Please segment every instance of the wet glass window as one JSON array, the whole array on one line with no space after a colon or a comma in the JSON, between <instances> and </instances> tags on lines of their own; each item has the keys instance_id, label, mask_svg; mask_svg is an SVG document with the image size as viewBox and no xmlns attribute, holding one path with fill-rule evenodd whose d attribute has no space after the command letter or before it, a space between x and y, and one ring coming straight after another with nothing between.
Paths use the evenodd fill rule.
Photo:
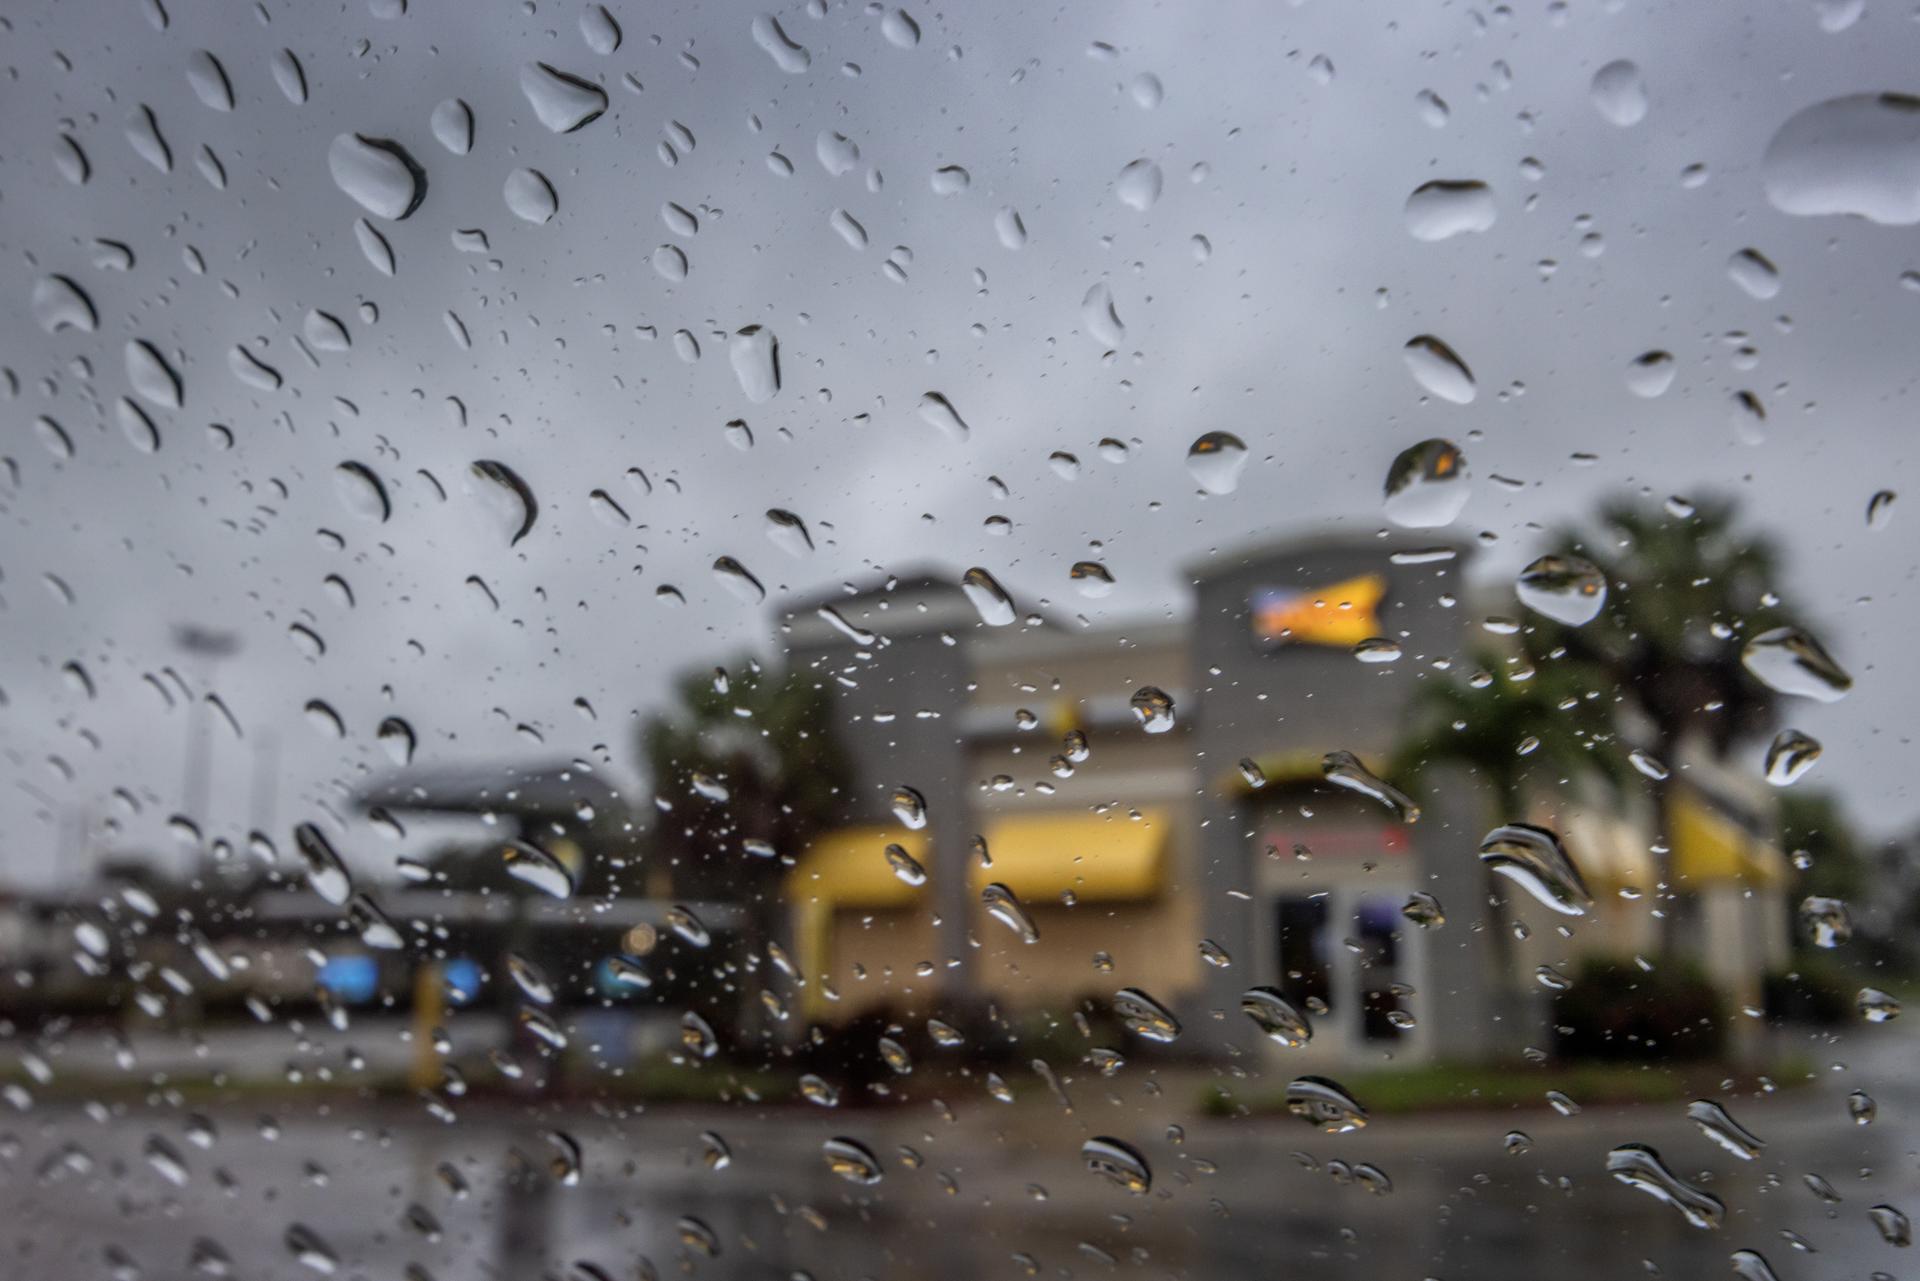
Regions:
<instances>
[{"instance_id":1,"label":"wet glass window","mask_svg":"<svg viewBox=\"0 0 1920 1281\"><path fill-rule=\"evenodd\" d=\"M1911 999L1920 986L1915 370L1920 258L1920 9L1894 0L1785 0L1764 6L1322 0L1191 5L643 4L633 0L72 0L0 13L0 1191L0 1275L92 1279L1211 1277L1907 1276L1920 1186Z\"/></svg>"}]
</instances>

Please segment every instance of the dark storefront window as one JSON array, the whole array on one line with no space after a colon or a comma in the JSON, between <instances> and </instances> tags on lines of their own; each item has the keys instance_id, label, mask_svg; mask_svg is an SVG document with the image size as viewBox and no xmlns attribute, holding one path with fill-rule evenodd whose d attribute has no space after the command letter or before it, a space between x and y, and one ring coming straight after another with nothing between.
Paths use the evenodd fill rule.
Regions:
<instances>
[{"instance_id":1,"label":"dark storefront window","mask_svg":"<svg viewBox=\"0 0 1920 1281\"><path fill-rule=\"evenodd\" d=\"M1277 949L1281 988L1292 1001L1304 1005L1315 1000L1325 1007L1331 1004L1331 979L1329 963L1328 904L1324 897L1285 897L1276 904Z\"/></svg>"}]
</instances>

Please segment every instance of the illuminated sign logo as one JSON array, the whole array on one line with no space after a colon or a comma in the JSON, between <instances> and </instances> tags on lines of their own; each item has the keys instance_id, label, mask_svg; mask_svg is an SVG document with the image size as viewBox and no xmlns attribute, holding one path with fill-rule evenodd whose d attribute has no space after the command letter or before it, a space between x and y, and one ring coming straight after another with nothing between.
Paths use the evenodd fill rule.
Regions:
<instances>
[{"instance_id":1,"label":"illuminated sign logo","mask_svg":"<svg viewBox=\"0 0 1920 1281\"><path fill-rule=\"evenodd\" d=\"M1386 582L1382 575L1366 574L1319 589L1265 588L1255 590L1249 603L1255 638L1265 645L1310 644L1347 648L1381 633L1377 610L1385 594Z\"/></svg>"}]
</instances>

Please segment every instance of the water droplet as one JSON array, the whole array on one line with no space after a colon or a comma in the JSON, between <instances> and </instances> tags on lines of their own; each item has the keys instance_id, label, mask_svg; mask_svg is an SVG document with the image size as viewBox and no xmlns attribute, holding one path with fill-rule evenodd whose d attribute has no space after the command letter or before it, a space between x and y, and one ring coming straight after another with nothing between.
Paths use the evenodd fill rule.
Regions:
<instances>
[{"instance_id":1,"label":"water droplet","mask_svg":"<svg viewBox=\"0 0 1920 1281\"><path fill-rule=\"evenodd\" d=\"M1012 598L993 576L984 568L975 566L967 570L960 581L963 593L976 610L984 624L995 627L1011 625L1016 621L1017 614Z\"/></svg>"},{"instance_id":2,"label":"water droplet","mask_svg":"<svg viewBox=\"0 0 1920 1281\"><path fill-rule=\"evenodd\" d=\"M1143 1039L1159 1043L1170 1043L1178 1038L1182 1030L1179 1020L1163 1005L1139 988L1127 987L1115 993L1112 1003L1113 1012L1127 1031Z\"/></svg>"},{"instance_id":3,"label":"water droplet","mask_svg":"<svg viewBox=\"0 0 1920 1281\"><path fill-rule=\"evenodd\" d=\"M1822 753L1822 745L1816 740L1800 731L1789 728L1780 732L1771 743L1765 756L1765 777L1770 784L1780 787L1791 785L1813 768Z\"/></svg>"},{"instance_id":4,"label":"water droplet","mask_svg":"<svg viewBox=\"0 0 1920 1281\"><path fill-rule=\"evenodd\" d=\"M1912 1229L1908 1217L1895 1207L1885 1204L1870 1207L1869 1215L1885 1241L1897 1247L1906 1247L1912 1244Z\"/></svg>"},{"instance_id":5,"label":"water droplet","mask_svg":"<svg viewBox=\"0 0 1920 1281\"><path fill-rule=\"evenodd\" d=\"M455 155L468 155L474 143L475 129L474 115L470 106L459 98L448 98L437 104L430 114L430 128L436 139L446 150Z\"/></svg>"},{"instance_id":6,"label":"water droplet","mask_svg":"<svg viewBox=\"0 0 1920 1281\"><path fill-rule=\"evenodd\" d=\"M173 162L171 150L160 131L156 117L149 106L140 103L126 118L125 131L129 143L137 154L161 173L171 173Z\"/></svg>"},{"instance_id":7,"label":"water droplet","mask_svg":"<svg viewBox=\"0 0 1920 1281\"><path fill-rule=\"evenodd\" d=\"M697 1058L705 1059L714 1057L718 1051L718 1038L711 1024L695 1011L688 1011L682 1014L680 1037L682 1048Z\"/></svg>"},{"instance_id":8,"label":"water droplet","mask_svg":"<svg viewBox=\"0 0 1920 1281\"><path fill-rule=\"evenodd\" d=\"M1415 891L1409 895L1401 910L1403 917L1424 929L1439 928L1445 924L1446 918L1441 904L1435 896L1421 891Z\"/></svg>"},{"instance_id":9,"label":"water droplet","mask_svg":"<svg viewBox=\"0 0 1920 1281\"><path fill-rule=\"evenodd\" d=\"M1240 999L1240 1008L1270 1041L1291 1048L1298 1048L1307 1044L1313 1036L1310 1020L1279 989L1268 986L1258 986L1245 990Z\"/></svg>"},{"instance_id":10,"label":"water droplet","mask_svg":"<svg viewBox=\"0 0 1920 1281\"><path fill-rule=\"evenodd\" d=\"M376 732L377 740L395 765L404 766L411 762L416 748L416 739L413 729L407 721L397 717L387 717L381 721Z\"/></svg>"},{"instance_id":11,"label":"water droplet","mask_svg":"<svg viewBox=\"0 0 1920 1281\"><path fill-rule=\"evenodd\" d=\"M31 310L36 323L49 335L69 329L85 333L95 332L98 323L96 310L89 296L71 278L56 274L41 278L34 286L31 298Z\"/></svg>"},{"instance_id":12,"label":"water droplet","mask_svg":"<svg viewBox=\"0 0 1920 1281\"><path fill-rule=\"evenodd\" d=\"M723 1137L714 1131L702 1131L699 1137L702 1147L702 1160L708 1169L716 1172L728 1168L732 1161L731 1149Z\"/></svg>"},{"instance_id":13,"label":"water droplet","mask_svg":"<svg viewBox=\"0 0 1920 1281\"><path fill-rule=\"evenodd\" d=\"M1603 608L1608 595L1605 575L1593 564L1579 557L1548 555L1536 559L1523 570L1516 581L1515 590L1520 601L1531 610L1566 626L1579 627L1591 622Z\"/></svg>"},{"instance_id":14,"label":"water droplet","mask_svg":"<svg viewBox=\"0 0 1920 1281\"><path fill-rule=\"evenodd\" d=\"M1240 475L1248 459L1248 449L1239 437L1223 431L1212 431L1204 434L1193 441L1186 456L1186 465L1190 476L1207 493L1218 495L1231 494L1237 487Z\"/></svg>"},{"instance_id":15,"label":"water droplet","mask_svg":"<svg viewBox=\"0 0 1920 1281\"><path fill-rule=\"evenodd\" d=\"M1496 223L1498 212L1493 192L1486 183L1475 180L1431 180L1420 185L1409 195L1404 208L1405 225L1414 239L1427 242L1441 241L1457 235L1486 232Z\"/></svg>"},{"instance_id":16,"label":"water droplet","mask_svg":"<svg viewBox=\"0 0 1920 1281\"><path fill-rule=\"evenodd\" d=\"M1476 398L1477 388L1472 374L1466 364L1446 343L1433 335L1420 335L1408 341L1403 350L1407 368L1419 385L1429 394L1455 404L1469 404Z\"/></svg>"},{"instance_id":17,"label":"water droplet","mask_svg":"<svg viewBox=\"0 0 1920 1281\"><path fill-rule=\"evenodd\" d=\"M729 345L729 360L742 392L750 403L759 404L771 400L781 389L781 378L778 341L773 332L757 324L744 327L735 333Z\"/></svg>"},{"instance_id":18,"label":"water droplet","mask_svg":"<svg viewBox=\"0 0 1920 1281\"><path fill-rule=\"evenodd\" d=\"M816 157L829 176L838 177L847 173L857 166L860 154L859 146L844 135L834 131L823 131L816 136Z\"/></svg>"},{"instance_id":19,"label":"water droplet","mask_svg":"<svg viewBox=\"0 0 1920 1281\"><path fill-rule=\"evenodd\" d=\"M1626 376L1627 385L1632 394L1645 399L1656 398L1665 393L1673 382L1677 369L1674 358L1666 351L1654 350L1642 354L1628 364Z\"/></svg>"},{"instance_id":20,"label":"water droplet","mask_svg":"<svg viewBox=\"0 0 1920 1281\"><path fill-rule=\"evenodd\" d=\"M284 1246L298 1263L319 1274L330 1276L336 1273L339 1267L339 1258L330 1245L309 1227L296 1223L289 1227L283 1237Z\"/></svg>"},{"instance_id":21,"label":"water droplet","mask_svg":"<svg viewBox=\"0 0 1920 1281\"><path fill-rule=\"evenodd\" d=\"M519 218L535 224L544 224L553 218L558 211L558 197L549 180L537 170L522 167L509 174L503 186L503 196L508 209Z\"/></svg>"},{"instance_id":22,"label":"water droplet","mask_svg":"<svg viewBox=\"0 0 1920 1281\"><path fill-rule=\"evenodd\" d=\"M890 801L891 811L901 824L911 830L921 830L927 827L929 819L926 802L920 792L914 788L902 785L893 791Z\"/></svg>"},{"instance_id":23,"label":"water droplet","mask_svg":"<svg viewBox=\"0 0 1920 1281\"><path fill-rule=\"evenodd\" d=\"M1717 1230L1721 1225L1725 1208L1719 1199L1684 1181L1668 1169L1654 1149L1645 1145L1629 1143L1615 1148L1606 1157L1606 1169L1620 1182L1645 1192L1677 1210L1692 1227Z\"/></svg>"},{"instance_id":24,"label":"water droplet","mask_svg":"<svg viewBox=\"0 0 1920 1281\"><path fill-rule=\"evenodd\" d=\"M1175 704L1171 696L1156 686L1142 686L1135 691L1130 700L1129 705L1135 720L1147 734L1163 734L1173 729L1176 722Z\"/></svg>"},{"instance_id":25,"label":"water droplet","mask_svg":"<svg viewBox=\"0 0 1920 1281\"><path fill-rule=\"evenodd\" d=\"M1877 1114L1877 1103L1863 1091L1855 1090L1850 1093L1847 1100L1847 1105L1849 1116L1857 1126L1864 1126L1872 1123Z\"/></svg>"},{"instance_id":26,"label":"water droplet","mask_svg":"<svg viewBox=\"0 0 1920 1281\"><path fill-rule=\"evenodd\" d=\"M870 1149L856 1140L846 1137L834 1137L826 1140L821 1148L828 1167L833 1173L850 1182L863 1185L871 1185L880 1182L883 1172L880 1162Z\"/></svg>"},{"instance_id":27,"label":"water droplet","mask_svg":"<svg viewBox=\"0 0 1920 1281\"><path fill-rule=\"evenodd\" d=\"M948 399L941 392L929 391L923 394L919 402L917 412L922 421L938 429L951 440L962 443L969 438L968 426Z\"/></svg>"},{"instance_id":28,"label":"water droplet","mask_svg":"<svg viewBox=\"0 0 1920 1281\"><path fill-rule=\"evenodd\" d=\"M604 5L590 4L582 12L579 21L579 27L583 41L592 53L603 56L611 55L620 47L623 37L621 27Z\"/></svg>"},{"instance_id":29,"label":"water droplet","mask_svg":"<svg viewBox=\"0 0 1920 1281\"><path fill-rule=\"evenodd\" d=\"M509 546L516 544L530 532L537 518L538 505L531 490L517 473L502 463L485 459L475 461L469 468L470 482L468 492L478 498L495 524L508 539Z\"/></svg>"},{"instance_id":30,"label":"water droplet","mask_svg":"<svg viewBox=\"0 0 1920 1281\"><path fill-rule=\"evenodd\" d=\"M1770 141L1761 163L1766 198L1781 212L1798 216L1855 215L1883 225L1910 225L1920 221L1920 98L1894 93L1866 93L1833 98L1800 110L1785 122Z\"/></svg>"},{"instance_id":31,"label":"water droplet","mask_svg":"<svg viewBox=\"0 0 1920 1281\"><path fill-rule=\"evenodd\" d=\"M1742 650L1741 660L1746 670L1763 684L1779 693L1807 697L1823 703L1837 702L1852 688L1852 679L1811 635L1797 628L1779 626L1750 639Z\"/></svg>"},{"instance_id":32,"label":"water droplet","mask_svg":"<svg viewBox=\"0 0 1920 1281\"><path fill-rule=\"evenodd\" d=\"M1101 598L1110 594L1114 586L1114 579L1105 565L1094 561L1080 561L1071 566L1069 576L1081 595L1090 598Z\"/></svg>"},{"instance_id":33,"label":"water droplet","mask_svg":"<svg viewBox=\"0 0 1920 1281\"><path fill-rule=\"evenodd\" d=\"M810 53L788 36L777 18L768 13L754 18L750 25L750 32L756 44L769 55L779 70L789 74L797 74L807 71L812 63Z\"/></svg>"},{"instance_id":34,"label":"water droplet","mask_svg":"<svg viewBox=\"0 0 1920 1281\"><path fill-rule=\"evenodd\" d=\"M1088 1170L1130 1194L1143 1196L1151 1192L1152 1176L1148 1163L1138 1150L1117 1138L1098 1136L1085 1140L1080 1154Z\"/></svg>"},{"instance_id":35,"label":"water droplet","mask_svg":"<svg viewBox=\"0 0 1920 1281\"><path fill-rule=\"evenodd\" d=\"M818 1106L829 1108L837 1107L840 1100L839 1091L830 1083L816 1074L808 1073L799 1077L798 1088L804 1099Z\"/></svg>"},{"instance_id":36,"label":"water droplet","mask_svg":"<svg viewBox=\"0 0 1920 1281\"><path fill-rule=\"evenodd\" d=\"M852 215L842 208L836 208L829 214L829 225L849 247L857 251L864 251L870 241L865 229Z\"/></svg>"},{"instance_id":37,"label":"water droplet","mask_svg":"<svg viewBox=\"0 0 1920 1281\"><path fill-rule=\"evenodd\" d=\"M993 882L984 887L981 892L981 901L988 914L1009 928L1026 944L1037 943L1040 937L1037 927L1010 887L1001 882Z\"/></svg>"},{"instance_id":38,"label":"water droplet","mask_svg":"<svg viewBox=\"0 0 1920 1281\"><path fill-rule=\"evenodd\" d=\"M308 85L304 70L297 56L290 49L282 48L270 57L270 72L277 86L289 102L297 106L305 103L308 98Z\"/></svg>"},{"instance_id":39,"label":"water droplet","mask_svg":"<svg viewBox=\"0 0 1920 1281\"><path fill-rule=\"evenodd\" d=\"M945 196L957 195L967 190L971 182L970 173L964 168L957 165L948 165L936 169L931 176L930 185L933 192L938 195Z\"/></svg>"},{"instance_id":40,"label":"water droplet","mask_svg":"<svg viewBox=\"0 0 1920 1281\"><path fill-rule=\"evenodd\" d=\"M1639 68L1631 61L1622 59L1607 63L1594 74L1590 86L1590 96L1595 107L1604 119L1618 127L1630 127L1640 122L1648 112L1648 96Z\"/></svg>"},{"instance_id":41,"label":"water droplet","mask_svg":"<svg viewBox=\"0 0 1920 1281\"><path fill-rule=\"evenodd\" d=\"M1137 211L1143 212L1151 208L1160 197L1164 180L1159 166L1149 159L1141 158L1131 162L1122 169L1116 180L1115 189L1121 203Z\"/></svg>"},{"instance_id":42,"label":"water droplet","mask_svg":"<svg viewBox=\"0 0 1920 1281\"><path fill-rule=\"evenodd\" d=\"M928 881L928 872L902 845L891 843L884 847L884 856L895 877L902 882L913 887L923 886Z\"/></svg>"},{"instance_id":43,"label":"water droplet","mask_svg":"<svg viewBox=\"0 0 1920 1281\"><path fill-rule=\"evenodd\" d=\"M1889 1022L1898 1017L1901 1011L1900 1002L1888 992L1872 987L1862 987L1856 995L1855 1002L1856 1008L1864 1020L1874 1023Z\"/></svg>"},{"instance_id":44,"label":"water droplet","mask_svg":"<svg viewBox=\"0 0 1920 1281\"><path fill-rule=\"evenodd\" d=\"M1003 247L1009 250L1018 250L1024 247L1028 239L1028 234L1021 215L1011 207L1003 207L995 216L994 224L996 236Z\"/></svg>"},{"instance_id":45,"label":"water droplet","mask_svg":"<svg viewBox=\"0 0 1920 1281\"><path fill-rule=\"evenodd\" d=\"M302 860L308 885L328 904L342 908L353 893L352 879L340 857L322 831L315 824L304 822L295 827L293 832L295 847Z\"/></svg>"},{"instance_id":46,"label":"water droplet","mask_svg":"<svg viewBox=\"0 0 1920 1281\"><path fill-rule=\"evenodd\" d=\"M1688 1105L1687 1116L1696 1122L1704 1136L1741 1160L1752 1160L1758 1157L1765 1143L1736 1122L1719 1103L1709 1100L1696 1100Z\"/></svg>"},{"instance_id":47,"label":"water droplet","mask_svg":"<svg viewBox=\"0 0 1920 1281\"><path fill-rule=\"evenodd\" d=\"M1884 489L1875 492L1871 497L1867 507L1866 517L1868 529L1876 531L1885 529L1890 524L1897 495L1894 491Z\"/></svg>"},{"instance_id":48,"label":"water droplet","mask_svg":"<svg viewBox=\"0 0 1920 1281\"><path fill-rule=\"evenodd\" d=\"M1369 1119L1363 1106L1336 1082L1321 1076L1303 1076L1291 1081L1286 1090L1286 1103L1289 1112L1328 1134L1347 1133L1364 1127Z\"/></svg>"},{"instance_id":49,"label":"water droplet","mask_svg":"<svg viewBox=\"0 0 1920 1281\"><path fill-rule=\"evenodd\" d=\"M570 133L587 125L604 113L608 106L608 99L604 90L595 84L541 62L524 64L520 73L520 88L542 125L554 133Z\"/></svg>"},{"instance_id":50,"label":"water droplet","mask_svg":"<svg viewBox=\"0 0 1920 1281\"><path fill-rule=\"evenodd\" d=\"M1430 89L1423 89L1416 96L1416 103L1421 119L1431 128L1442 128L1448 123L1450 116L1450 108L1444 99Z\"/></svg>"},{"instance_id":51,"label":"water droplet","mask_svg":"<svg viewBox=\"0 0 1920 1281\"><path fill-rule=\"evenodd\" d=\"M1118 316L1110 287L1103 280L1089 288L1081 303L1081 318L1086 334L1102 347L1110 350L1118 347L1125 339L1125 326Z\"/></svg>"},{"instance_id":52,"label":"water droplet","mask_svg":"<svg viewBox=\"0 0 1920 1281\"><path fill-rule=\"evenodd\" d=\"M338 352L350 350L352 341L350 334L342 322L330 314L322 311L314 310L308 312L303 324L303 335L308 343L317 350Z\"/></svg>"},{"instance_id":53,"label":"water droplet","mask_svg":"<svg viewBox=\"0 0 1920 1281\"><path fill-rule=\"evenodd\" d=\"M766 590L759 580L746 567L733 557L722 555L713 562L712 569L715 579L737 599L747 604L758 605L766 599Z\"/></svg>"},{"instance_id":54,"label":"water droplet","mask_svg":"<svg viewBox=\"0 0 1920 1281\"><path fill-rule=\"evenodd\" d=\"M1389 521L1406 528L1433 528L1447 525L1457 517L1470 495L1465 457L1453 443L1436 437L1407 448L1395 458L1386 476L1384 509Z\"/></svg>"},{"instance_id":55,"label":"water droplet","mask_svg":"<svg viewBox=\"0 0 1920 1281\"><path fill-rule=\"evenodd\" d=\"M346 905L345 915L349 925L365 946L378 950L397 950L404 946L404 939L399 929L366 893L355 893Z\"/></svg>"},{"instance_id":56,"label":"water droplet","mask_svg":"<svg viewBox=\"0 0 1920 1281\"><path fill-rule=\"evenodd\" d=\"M1801 926L1815 946L1825 949L1836 949L1851 940L1853 929L1848 904L1841 898L1820 896L1807 896L1798 907L1798 914Z\"/></svg>"},{"instance_id":57,"label":"water droplet","mask_svg":"<svg viewBox=\"0 0 1920 1281\"><path fill-rule=\"evenodd\" d=\"M341 133L334 138L328 152L328 164L335 184L370 215L397 221L411 215L423 201L428 186L425 172L402 145L389 139L353 133Z\"/></svg>"},{"instance_id":58,"label":"water droplet","mask_svg":"<svg viewBox=\"0 0 1920 1281\"><path fill-rule=\"evenodd\" d=\"M1778 270L1772 262L1756 249L1746 248L1736 252L1728 260L1729 278L1749 296L1757 300L1771 299L1778 294L1781 284Z\"/></svg>"},{"instance_id":59,"label":"water droplet","mask_svg":"<svg viewBox=\"0 0 1920 1281\"><path fill-rule=\"evenodd\" d=\"M1322 763L1322 774L1328 782L1376 801L1394 813L1400 822L1410 824L1417 822L1421 814L1420 807L1407 795L1375 775L1350 751L1338 750L1325 754Z\"/></svg>"},{"instance_id":60,"label":"water droplet","mask_svg":"<svg viewBox=\"0 0 1920 1281\"><path fill-rule=\"evenodd\" d=\"M559 899L569 898L574 891L573 874L554 855L528 842L516 840L506 843L502 852L505 869L510 876L540 892Z\"/></svg>"},{"instance_id":61,"label":"water droplet","mask_svg":"<svg viewBox=\"0 0 1920 1281\"><path fill-rule=\"evenodd\" d=\"M917 46L921 38L921 32L918 23L903 9L894 9L884 14L881 21L882 34L888 42L901 49L910 49Z\"/></svg>"},{"instance_id":62,"label":"water droplet","mask_svg":"<svg viewBox=\"0 0 1920 1281\"><path fill-rule=\"evenodd\" d=\"M54 152L54 162L61 175L69 182L75 185L82 185L89 181L93 169L87 154L78 141L69 134L61 134Z\"/></svg>"},{"instance_id":63,"label":"water droplet","mask_svg":"<svg viewBox=\"0 0 1920 1281\"><path fill-rule=\"evenodd\" d=\"M335 470L335 490L342 503L350 513L360 518L376 522L385 522L391 514L391 505L384 486L376 474L364 464L354 461L338 464Z\"/></svg>"},{"instance_id":64,"label":"water droplet","mask_svg":"<svg viewBox=\"0 0 1920 1281\"><path fill-rule=\"evenodd\" d=\"M1479 858L1489 869L1519 884L1539 903L1563 915L1582 916L1592 907L1593 900L1580 874L1554 832L1531 824L1508 824L1492 830L1481 843Z\"/></svg>"},{"instance_id":65,"label":"water droplet","mask_svg":"<svg viewBox=\"0 0 1920 1281\"><path fill-rule=\"evenodd\" d=\"M368 263L379 273L388 277L395 275L397 264L391 245L383 235L364 218L357 218L352 226L356 241Z\"/></svg>"},{"instance_id":66,"label":"water droplet","mask_svg":"<svg viewBox=\"0 0 1920 1281\"><path fill-rule=\"evenodd\" d=\"M1744 1281L1779 1281L1778 1277L1766 1259L1758 1251L1747 1249L1733 1251L1730 1257L1732 1271Z\"/></svg>"},{"instance_id":67,"label":"water droplet","mask_svg":"<svg viewBox=\"0 0 1920 1281\"><path fill-rule=\"evenodd\" d=\"M154 346L144 340L132 340L127 343L124 354L126 375L133 390L144 399L163 408L177 410L183 407L183 384L178 374Z\"/></svg>"}]
</instances>

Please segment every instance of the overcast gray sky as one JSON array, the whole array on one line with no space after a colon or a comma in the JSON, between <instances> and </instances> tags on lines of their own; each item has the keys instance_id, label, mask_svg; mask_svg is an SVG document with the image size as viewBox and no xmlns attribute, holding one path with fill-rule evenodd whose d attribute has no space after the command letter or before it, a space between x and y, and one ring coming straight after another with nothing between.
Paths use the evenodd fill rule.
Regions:
<instances>
[{"instance_id":1,"label":"overcast gray sky","mask_svg":"<svg viewBox=\"0 0 1920 1281\"><path fill-rule=\"evenodd\" d=\"M176 664L175 623L233 629L245 646L214 681L245 737L219 727L208 835L244 836L254 748L278 739L277 834L386 763L374 727L393 714L417 728L421 763L597 754L631 770L633 722L675 671L771 644L767 612L734 599L708 569L731 554L778 595L925 564L986 565L1022 599L1100 624L1184 612L1178 568L1212 552L1299 531L1381 529L1380 484L1396 452L1431 435L1465 448L1475 493L1450 535L1495 537L1477 571L1496 584L1531 556L1535 534L1609 491L1732 492L1793 553L1789 587L1859 684L1847 702L1790 710L1829 750L1810 782L1843 785L1869 829L1892 832L1916 817L1908 728L1920 713L1911 511L1869 532L1868 496L1914 487L1909 403L1920 296L1898 280L1920 262L1912 228L1780 213L1763 195L1761 156L1794 112L1845 93L1918 90L1912 17L1875 2L1848 28L1813 5L1349 3L912 8L918 45L858 3L771 10L809 64L762 48L748 6L608 4L624 38L606 55L582 38L580 4L360 3L205 3L121 1L17 10L0 36L0 286L12 396L0 487L5 878L30 884L85 874L59 832L91 815L94 847L169 847L164 820L180 806L184 720L142 676ZM425 172L425 198L401 221L366 214L329 174L329 146L346 132L396 141ZM1483 230L1425 242L1408 233L1407 196L1430 179L1486 182L1496 219ZM143 402L162 447L141 453L120 427L129 340L148 341L180 372L182 407ZM606 87L606 114L565 135L543 126L520 83L536 60ZM1242 436L1254 457L1234 494L1204 496L1181 465L1189 442L1209 429ZM1426 332L1451 343L1478 380L1471 405L1426 397L1400 352ZM475 459L504 462L538 495L539 519L516 545L469 478ZM756 404L730 368L726 335L752 324L777 334L783 387ZM1647 111L1630 127L1607 119L1589 84L1616 59L1637 65ZM559 213L540 226L515 216L502 190L525 167L552 185ZM1657 400L1628 392L1627 362L1652 348L1673 353L1677 376ZM1728 257L1752 246L1778 267L1778 293L1756 299L1729 277ZM355 512L341 463L371 468L392 501L384 524ZM819 550L795 560L764 535L770 506L809 521ZM449 153L429 122L447 97L472 106L472 153ZM1066 570L1085 557L1106 561L1119 587L1099 603L1079 600ZM98 327L44 329L74 309L46 291L55 274L86 292ZM1744 389L1767 406L1765 442L1743 444L1727 406ZM915 413L923 392L945 395L972 429L957 442ZM350 351L300 349L311 309L346 323ZM376 272L353 232L363 213L393 248L395 276ZM1090 334L1082 300L1104 283L1125 334ZM144 107L173 160L164 174L127 137ZM297 56L310 94L297 106L275 84L273 57ZM1150 204L1119 175L1137 159L1157 165L1163 190ZM857 144L858 162L836 176L820 158L823 133ZM207 106L204 49L223 65L234 108ZM235 375L236 344L280 374L277 391ZM302 708L320 698L340 713L345 742L319 735ZM597 488L625 508L625 529L595 515ZM1027 243L1008 249L995 226L1017 210ZM684 280L655 269L662 244L685 255ZM943 195L934 171L957 164L971 182ZM1071 482L1048 466L1057 449L1082 460ZM325 640L318 657L289 637L296 622ZM866 231L860 250L834 224L840 209ZM57 421L73 453L49 447L40 416ZM1130 444L1124 464L1095 448L1108 435Z\"/></svg>"}]
</instances>

